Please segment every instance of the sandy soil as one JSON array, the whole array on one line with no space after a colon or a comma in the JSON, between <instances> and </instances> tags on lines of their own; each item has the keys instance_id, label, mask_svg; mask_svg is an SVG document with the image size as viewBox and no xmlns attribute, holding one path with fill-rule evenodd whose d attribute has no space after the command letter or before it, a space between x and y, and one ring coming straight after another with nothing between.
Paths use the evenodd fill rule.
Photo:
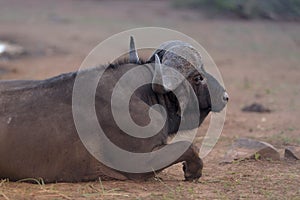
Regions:
<instances>
[{"instance_id":1,"label":"sandy soil","mask_svg":"<svg viewBox=\"0 0 300 200\"><path fill-rule=\"evenodd\" d=\"M197 40L211 55L217 64L221 72L230 97L230 102L227 109L227 118L222 135L216 147L204 160L205 164L203 175L199 183L190 183L182 181L183 175L180 165L173 166L158 175L161 179L153 179L145 182L115 181L80 183L41 184L13 183L3 179L0 183L0 199L300 199L300 161L249 161L220 166L220 161L234 139L241 137L249 137L269 142L281 149L288 145L300 145L300 83L299 79L300 59L300 24L264 21L246 21L223 19L208 19L196 11L184 10L177 10L171 7L169 1L141 1L135 0L117 1L89 0L85 1L75 0L26 0L0 0L0 39L5 39L22 45L29 51L28 55L14 60L0 61L0 79L41 79L62 73L78 69L83 59L94 46L111 35L131 28L147 26L159 26L178 30ZM274 111L266 114L241 112L241 108L254 102L259 102ZM203 124L203 131L209 123L209 119ZM200 132L199 142L202 136Z\"/></svg>"}]
</instances>

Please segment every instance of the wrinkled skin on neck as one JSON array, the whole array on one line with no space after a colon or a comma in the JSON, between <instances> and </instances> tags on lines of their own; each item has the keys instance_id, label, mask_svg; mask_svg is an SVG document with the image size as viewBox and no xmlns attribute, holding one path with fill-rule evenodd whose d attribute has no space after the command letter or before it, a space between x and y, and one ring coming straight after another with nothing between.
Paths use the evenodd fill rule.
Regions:
<instances>
[{"instance_id":1,"label":"wrinkled skin on neck","mask_svg":"<svg viewBox=\"0 0 300 200\"><path fill-rule=\"evenodd\" d=\"M187 125L179 128L186 130L190 130L199 127L202 123L211 110L211 104L209 92L205 77L195 70L187 79L191 86L193 90L194 94L191 92L188 97L189 101L182 117L181 112L178 100L174 94L174 93L170 92L166 94L167 98L165 100L169 102L167 108L170 112L168 114L169 130L169 134L174 134L178 131L181 119L184 122L182 123ZM195 112L193 109L196 107L192 104L198 104L199 112ZM195 94L197 101L193 101L194 98L191 96ZM179 87L178 90L183 90L183 87Z\"/></svg>"}]
</instances>

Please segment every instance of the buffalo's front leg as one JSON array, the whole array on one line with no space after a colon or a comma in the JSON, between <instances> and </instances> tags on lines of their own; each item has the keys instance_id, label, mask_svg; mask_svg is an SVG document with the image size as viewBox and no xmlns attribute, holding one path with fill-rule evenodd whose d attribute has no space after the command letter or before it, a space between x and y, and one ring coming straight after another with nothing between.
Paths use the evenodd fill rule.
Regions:
<instances>
[{"instance_id":1,"label":"buffalo's front leg","mask_svg":"<svg viewBox=\"0 0 300 200\"><path fill-rule=\"evenodd\" d=\"M199 156L199 150L196 146L192 144L188 150L186 151L184 156L188 157L184 163L183 161L183 168L185 180L188 181L198 180L202 175L203 163L202 159Z\"/></svg>"},{"instance_id":2,"label":"buffalo's front leg","mask_svg":"<svg viewBox=\"0 0 300 200\"><path fill-rule=\"evenodd\" d=\"M195 145L188 142L182 141L173 143L169 144L166 144L168 145L172 145L172 148L180 148L188 143L190 145L186 151L176 160L169 165L160 170L162 170L170 166L180 162L184 162L183 165L184 176L186 181L192 181L197 180L200 178L202 174L203 164L202 160L199 156L199 149ZM161 145L163 146L158 147L159 149L165 147L166 145Z\"/></svg>"}]
</instances>

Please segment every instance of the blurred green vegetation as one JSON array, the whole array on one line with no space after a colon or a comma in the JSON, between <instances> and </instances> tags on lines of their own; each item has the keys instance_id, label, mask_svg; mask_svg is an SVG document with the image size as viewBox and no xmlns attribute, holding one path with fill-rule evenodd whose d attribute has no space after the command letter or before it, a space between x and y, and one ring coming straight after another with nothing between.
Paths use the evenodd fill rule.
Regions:
<instances>
[{"instance_id":1,"label":"blurred green vegetation","mask_svg":"<svg viewBox=\"0 0 300 200\"><path fill-rule=\"evenodd\" d=\"M177 7L187 7L199 9L206 11L210 14L217 15L223 15L236 16L242 18L250 19L257 18L263 18L277 20L300 20L300 0L173 0L173 5Z\"/></svg>"}]
</instances>

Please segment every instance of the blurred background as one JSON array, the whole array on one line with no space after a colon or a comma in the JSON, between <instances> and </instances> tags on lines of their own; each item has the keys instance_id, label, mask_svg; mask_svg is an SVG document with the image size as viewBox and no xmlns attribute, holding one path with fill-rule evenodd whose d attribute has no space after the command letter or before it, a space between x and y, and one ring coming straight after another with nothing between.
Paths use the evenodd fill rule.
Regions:
<instances>
[{"instance_id":1,"label":"blurred background","mask_svg":"<svg viewBox=\"0 0 300 200\"><path fill-rule=\"evenodd\" d=\"M292 132L298 127L299 111L299 77L300 59L299 55L300 43L300 25L298 21L300 16L300 0L294 0L227 0L223 1L215 0L210 1L206 0L162 0L158 1L134 0L42 0L0 0L0 39L2 45L7 44L11 45L12 53L4 52L0 53L0 79L42 79L66 72L77 70L85 57L97 44L112 35L128 29L147 26L157 26L177 30L195 39L208 51L220 69L231 98L228 114L233 119L226 123L235 128L229 133L238 135L254 130L261 131L260 136L287 131ZM259 124L261 119L257 119L248 114L244 118L240 111L242 107L255 102L261 103L275 111L269 121L268 117L263 124ZM249 115L252 119L248 120Z\"/></svg>"},{"instance_id":2,"label":"blurred background","mask_svg":"<svg viewBox=\"0 0 300 200\"><path fill-rule=\"evenodd\" d=\"M4 0L0 0L0 79L42 79L63 73L77 70L85 57L98 43L115 34L128 29L149 26L155 26L173 29L188 35L200 43L208 52L217 64L222 75L230 97L224 130L218 145L205 161L209 166L216 167L225 150L236 137L249 137L269 142L279 148L288 145L300 145L300 26L300 0L151 0ZM260 105L262 109L254 110L254 112L245 112L241 109L253 104ZM207 120L199 136L200 140L208 124ZM176 178L178 173L181 169L177 168L172 171ZM279 170L271 167L270 175ZM207 169L206 174L215 173L212 169ZM276 195L282 195L278 189ZM292 186L299 187L299 183Z\"/></svg>"}]
</instances>

